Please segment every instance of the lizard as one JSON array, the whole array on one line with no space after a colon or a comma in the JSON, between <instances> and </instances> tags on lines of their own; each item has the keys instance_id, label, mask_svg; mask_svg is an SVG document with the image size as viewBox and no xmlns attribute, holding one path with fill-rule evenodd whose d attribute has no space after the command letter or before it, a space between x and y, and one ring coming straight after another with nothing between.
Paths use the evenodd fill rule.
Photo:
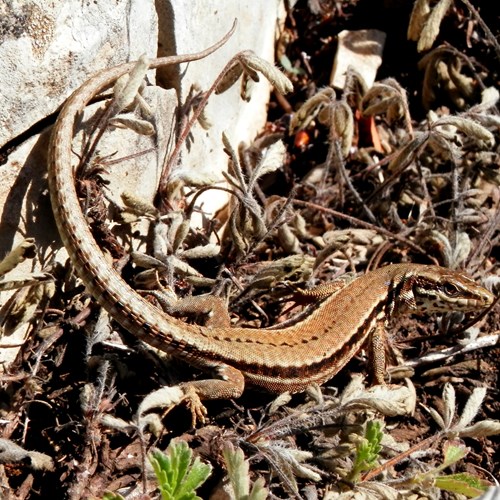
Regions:
<instances>
[{"instance_id":1,"label":"lizard","mask_svg":"<svg viewBox=\"0 0 500 500\"><path fill-rule=\"evenodd\" d=\"M473 312L481 311L493 303L495 296L463 273L432 265L404 263L385 266L355 279L337 292L316 297L307 315L291 325L273 329L234 327L215 327L190 324L160 311L126 283L107 260L93 237L81 208L75 185L75 170L72 164L72 142L78 116L93 97L114 83L116 79L132 70L135 63L126 63L99 72L84 83L67 99L53 127L48 154L48 183L55 221L71 261L87 290L116 322L139 339L160 350L178 357L193 365L216 373L214 378L181 383L178 398L219 399L239 398L247 383L274 393L303 391L313 383L321 384L331 379L367 343L372 356L374 377L377 383L384 383L385 365L386 327L389 319L401 314L456 311ZM152 68L200 59L215 50L224 40L208 49L196 54L153 59L149 62Z\"/></svg>"}]
</instances>

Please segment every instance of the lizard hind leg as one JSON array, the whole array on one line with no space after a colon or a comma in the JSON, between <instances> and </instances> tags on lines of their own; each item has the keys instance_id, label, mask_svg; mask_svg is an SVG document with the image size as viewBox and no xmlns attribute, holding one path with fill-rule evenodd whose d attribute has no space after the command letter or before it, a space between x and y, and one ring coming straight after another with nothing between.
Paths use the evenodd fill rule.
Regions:
<instances>
[{"instance_id":1,"label":"lizard hind leg","mask_svg":"<svg viewBox=\"0 0 500 500\"><path fill-rule=\"evenodd\" d=\"M169 304L165 311L169 314L175 316L193 316L197 318L202 317L204 326L223 328L230 327L230 319L227 306L221 298L210 295L198 295L183 298Z\"/></svg>"},{"instance_id":2,"label":"lizard hind leg","mask_svg":"<svg viewBox=\"0 0 500 500\"><path fill-rule=\"evenodd\" d=\"M199 422L204 424L207 411L202 401L209 399L230 399L240 397L243 392L245 383L243 374L238 370L225 364L215 365L210 364L200 368L214 370L219 378L207 379L181 383L174 386L165 386L147 395L140 404L136 416L136 420L141 427L140 422L148 423L148 414L151 410L160 408L165 409L167 413L176 406L182 403L187 405L191 413L193 428Z\"/></svg>"}]
</instances>

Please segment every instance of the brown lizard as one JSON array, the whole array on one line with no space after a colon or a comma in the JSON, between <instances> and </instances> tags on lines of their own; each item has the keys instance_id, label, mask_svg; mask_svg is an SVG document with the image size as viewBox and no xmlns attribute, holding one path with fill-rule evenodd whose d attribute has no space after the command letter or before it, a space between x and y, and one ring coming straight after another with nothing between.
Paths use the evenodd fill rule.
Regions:
<instances>
[{"instance_id":1,"label":"brown lizard","mask_svg":"<svg viewBox=\"0 0 500 500\"><path fill-rule=\"evenodd\" d=\"M175 355L194 365L217 372L217 378L192 382L180 385L183 393L193 392L202 399L237 398L242 394L246 382L275 393L302 391L313 383L323 383L333 377L367 342L371 350L376 381L383 384L385 368L385 325L397 314L458 311L480 311L493 303L494 295L461 273L435 266L408 264L391 265L378 269L352 281L337 293L317 301L307 316L291 326L272 330L236 327L212 327L189 324L163 313L143 298L122 279L104 257L90 231L75 189L74 169L72 165L72 139L78 116L92 98L134 67L134 62L98 72L71 95L62 109L52 131L48 168L50 193L55 219L62 239L74 266L89 292L109 312L110 316L138 338L161 350ZM216 49L217 45L201 53L151 60L152 68L199 59Z\"/></svg>"}]
</instances>

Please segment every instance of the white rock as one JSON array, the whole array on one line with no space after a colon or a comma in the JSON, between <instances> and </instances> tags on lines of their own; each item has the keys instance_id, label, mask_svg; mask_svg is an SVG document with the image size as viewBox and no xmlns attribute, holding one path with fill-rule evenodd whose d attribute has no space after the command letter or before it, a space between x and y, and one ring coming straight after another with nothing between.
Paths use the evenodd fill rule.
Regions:
<instances>
[{"instance_id":1,"label":"white rock","mask_svg":"<svg viewBox=\"0 0 500 500\"><path fill-rule=\"evenodd\" d=\"M170 16L160 11L160 45L164 52L183 53L198 51L211 45L226 33L235 18L239 20L237 34L224 49L210 59L175 68L172 86L178 89L182 100L193 81L206 90L230 58L239 50L251 49L272 62L278 1L238 2L154 2L150 0L130 0L122 2L67 0L63 2L42 2L38 0L14 1L0 4L0 12L5 28L0 37L0 98L3 105L0 110L0 146L12 140L54 112L70 93L97 70L138 58L143 53L156 57L158 30L156 4L169 6ZM47 263L58 237L50 208L45 177L49 130L40 135L29 136L10 152L6 162L0 169L0 257L26 237L35 237L40 266ZM207 132L196 126L189 151L184 151L181 167L219 178L227 163L220 139L223 130L227 131L235 147L242 141L250 141L264 125L269 88L265 81L247 104L240 99L238 85L223 95L212 98L206 114L215 126ZM109 196L120 204L120 192L131 191L151 201L155 193L171 129L173 109L177 104L176 94L149 87L145 93L160 101L151 105L161 117L158 148L153 152L111 166ZM101 156L116 152L117 158L143 151L156 145L151 137L141 137L126 130L114 130L98 147ZM19 267L19 273L32 270L33 262L29 260ZM9 353L9 361L17 354L15 349L0 349L0 355ZM6 303L11 294L0 294L0 307ZM8 366L7 358L2 358L0 366ZM61 251L62 260L66 259L65 252ZM22 342L25 328L18 341ZM73 149L78 152L77 140ZM9 337L5 342L14 343ZM179 78L185 74L181 84Z\"/></svg>"},{"instance_id":2,"label":"white rock","mask_svg":"<svg viewBox=\"0 0 500 500\"><path fill-rule=\"evenodd\" d=\"M187 53L199 50L212 44L227 32L234 19L238 22L235 34L231 38L220 50L206 58L200 65L191 65L182 80L180 89L182 100L186 97L192 84L196 83L203 89L208 89L214 81L217 75L237 52L250 49L267 61L274 62L275 35L279 18L283 16L280 0L241 0L237 2L215 0L200 2L191 2L188 7L184 0L172 0L170 3L175 21L173 34L178 53ZM185 147L181 166L182 171L177 175L223 181L222 172L227 170L228 157L224 152L221 138L224 131L237 151L240 142L250 143L263 127L267 116L267 105L270 93L270 86L266 79L261 75L260 83L253 85L250 103L243 101L240 96L240 80L228 91L220 95L212 95L206 110L206 115L212 126L207 132L198 125L192 130L193 142L188 152ZM228 195L220 191L208 191L199 198L199 204L203 204L203 210L209 217L225 203ZM160 28L160 43L170 37L170 33L164 33Z\"/></svg>"},{"instance_id":3,"label":"white rock","mask_svg":"<svg viewBox=\"0 0 500 500\"><path fill-rule=\"evenodd\" d=\"M338 38L338 46L330 80L330 84L334 87L340 89L344 89L346 72L350 66L359 73L363 78L369 89L375 81L377 71L381 64L382 60L382 54L386 37L386 33L373 29L366 30L350 31L345 30L339 33Z\"/></svg>"},{"instance_id":4,"label":"white rock","mask_svg":"<svg viewBox=\"0 0 500 500\"><path fill-rule=\"evenodd\" d=\"M153 0L128 0L124 2L66 0L62 2L47 2L32 0L0 2L3 32L0 36L0 118L0 147L58 109L68 95L92 74L100 69L138 58L143 52L155 56L157 47L157 19Z\"/></svg>"}]
</instances>

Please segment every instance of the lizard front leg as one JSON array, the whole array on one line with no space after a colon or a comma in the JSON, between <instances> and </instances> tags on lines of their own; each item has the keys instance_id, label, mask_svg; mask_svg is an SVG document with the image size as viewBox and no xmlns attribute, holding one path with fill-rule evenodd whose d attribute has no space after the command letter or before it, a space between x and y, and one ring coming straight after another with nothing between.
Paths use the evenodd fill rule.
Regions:
<instances>
[{"instance_id":1,"label":"lizard front leg","mask_svg":"<svg viewBox=\"0 0 500 500\"><path fill-rule=\"evenodd\" d=\"M384 376L386 372L386 350L388 347L388 341L385 321L381 320L378 320L375 325L373 331L370 335L368 341L369 362L374 379L377 384L381 385L385 384Z\"/></svg>"}]
</instances>

